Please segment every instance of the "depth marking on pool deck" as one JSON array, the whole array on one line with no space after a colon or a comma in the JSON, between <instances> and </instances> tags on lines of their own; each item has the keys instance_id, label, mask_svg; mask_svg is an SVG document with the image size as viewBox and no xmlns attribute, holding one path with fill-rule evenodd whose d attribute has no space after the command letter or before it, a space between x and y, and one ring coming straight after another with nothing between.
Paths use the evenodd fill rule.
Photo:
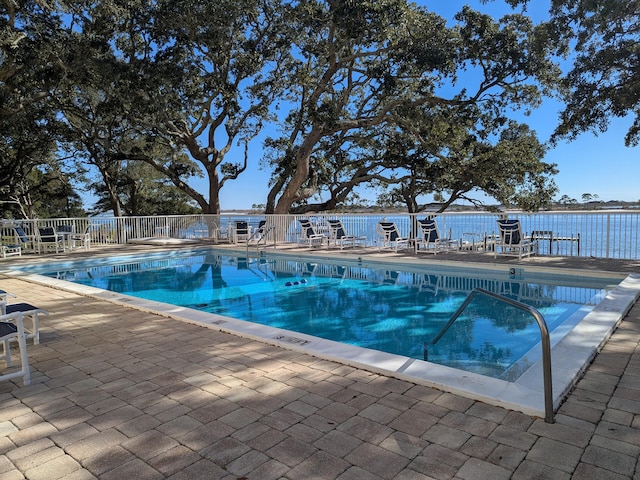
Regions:
<instances>
[{"instance_id":1,"label":"depth marking on pool deck","mask_svg":"<svg viewBox=\"0 0 640 480\"><path fill-rule=\"evenodd\" d=\"M291 344L300 345L305 345L309 343L309 342L310 341L299 338L291 336L281 335L279 335L272 338L276 340Z\"/></svg>"}]
</instances>

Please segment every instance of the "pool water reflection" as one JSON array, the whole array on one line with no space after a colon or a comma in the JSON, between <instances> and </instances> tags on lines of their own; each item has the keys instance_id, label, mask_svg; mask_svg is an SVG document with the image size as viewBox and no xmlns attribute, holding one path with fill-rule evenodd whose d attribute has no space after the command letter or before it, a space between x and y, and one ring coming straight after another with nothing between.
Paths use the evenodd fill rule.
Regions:
<instances>
[{"instance_id":1,"label":"pool water reflection","mask_svg":"<svg viewBox=\"0 0 640 480\"><path fill-rule=\"evenodd\" d=\"M337 263L329 261L317 262L277 255L252 258L231 255L214 250L198 250L161 259L124 261L124 256L112 263L95 265L85 262L78 265L35 267L30 271L141 298L167 303L310 335L352 345L418 359L424 359L426 347L473 289L480 287L533 306L543 313L555 343L600 301L605 291L619 282L619 278L588 277L453 267L429 268L414 266L393 267L344 261ZM536 358L531 354L540 340L539 330L533 318L520 311L480 296L436 345L429 347L429 361L507 380L517 378Z\"/></svg>"}]
</instances>

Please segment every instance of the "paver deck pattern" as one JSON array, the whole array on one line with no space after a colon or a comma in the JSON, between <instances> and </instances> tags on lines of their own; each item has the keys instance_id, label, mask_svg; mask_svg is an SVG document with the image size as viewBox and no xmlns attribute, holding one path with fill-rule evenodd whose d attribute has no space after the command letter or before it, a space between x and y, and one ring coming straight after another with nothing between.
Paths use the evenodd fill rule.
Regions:
<instances>
[{"instance_id":1,"label":"paver deck pattern","mask_svg":"<svg viewBox=\"0 0 640 480\"><path fill-rule=\"evenodd\" d=\"M3 278L1 288L19 295L16 300L36 304L52 313L41 322L41 345L28 345L33 384L24 387L20 380L0 383L0 479L24 479L260 479L387 479L402 480L435 479L639 479L640 446L640 305L635 305L556 414L556 424L547 424L543 420L423 386L202 327L13 278ZM623 268L636 269L632 262L622 262Z\"/></svg>"}]
</instances>

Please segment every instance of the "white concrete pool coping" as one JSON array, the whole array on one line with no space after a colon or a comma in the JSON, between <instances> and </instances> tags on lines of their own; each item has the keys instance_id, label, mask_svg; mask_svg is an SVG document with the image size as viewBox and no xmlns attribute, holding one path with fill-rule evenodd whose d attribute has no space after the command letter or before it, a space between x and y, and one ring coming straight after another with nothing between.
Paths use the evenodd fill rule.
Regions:
<instances>
[{"instance_id":1,"label":"white concrete pool coping","mask_svg":"<svg viewBox=\"0 0 640 480\"><path fill-rule=\"evenodd\" d=\"M509 382L403 356L358 347L299 333L154 301L146 300L96 288L11 269L3 269L0 273L37 283L152 313L257 340L367 370L392 376L509 409L540 417L545 417L543 370L542 360L538 360L515 381ZM623 280L607 294L605 298L551 348L554 409L557 409L592 360L640 296L640 274L619 275ZM522 270L591 276L600 274L612 277L612 272L591 272L524 265L518 265ZM367 264L392 265L415 265L414 258L376 258L366 255ZM307 260L336 260L336 256L312 255L299 252L277 252L273 255L286 255ZM506 265L476 264L478 268L504 270ZM244 250L223 249L224 254L243 254ZM339 256L350 261L361 259L356 254ZM448 262L451 266L460 267L460 262ZM437 262L444 266L447 262Z\"/></svg>"}]
</instances>

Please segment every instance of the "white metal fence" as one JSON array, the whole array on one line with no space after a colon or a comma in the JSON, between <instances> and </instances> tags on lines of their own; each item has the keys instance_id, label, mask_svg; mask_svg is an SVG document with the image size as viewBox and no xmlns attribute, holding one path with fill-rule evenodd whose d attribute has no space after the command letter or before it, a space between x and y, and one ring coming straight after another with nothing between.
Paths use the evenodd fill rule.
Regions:
<instances>
[{"instance_id":1,"label":"white metal fence","mask_svg":"<svg viewBox=\"0 0 640 480\"><path fill-rule=\"evenodd\" d=\"M235 214L134 217L104 217L27 220L3 220L1 228L3 244L15 243L14 225L20 225L29 235L37 232L38 227L49 226L61 232L83 233L88 226L92 245L126 244L130 239L152 237L167 237L188 239L211 239L215 241L233 241L238 222L245 222L255 231L263 220L270 227L268 235L273 242L296 242L300 234L299 218L309 218L321 233L327 229L327 219L341 219L348 235L366 236L368 246L376 245L376 224L383 220L395 222L402 234L411 237L415 236L415 220L424 218L427 214L412 215L399 213L375 214L260 215ZM599 211L583 211L524 213L510 213L508 217L520 219L525 235L535 235L539 240L539 254L624 259L640 259L640 212L630 211ZM450 212L436 215L441 236L449 236L455 239L478 240L497 233L498 214L467 212Z\"/></svg>"}]
</instances>

